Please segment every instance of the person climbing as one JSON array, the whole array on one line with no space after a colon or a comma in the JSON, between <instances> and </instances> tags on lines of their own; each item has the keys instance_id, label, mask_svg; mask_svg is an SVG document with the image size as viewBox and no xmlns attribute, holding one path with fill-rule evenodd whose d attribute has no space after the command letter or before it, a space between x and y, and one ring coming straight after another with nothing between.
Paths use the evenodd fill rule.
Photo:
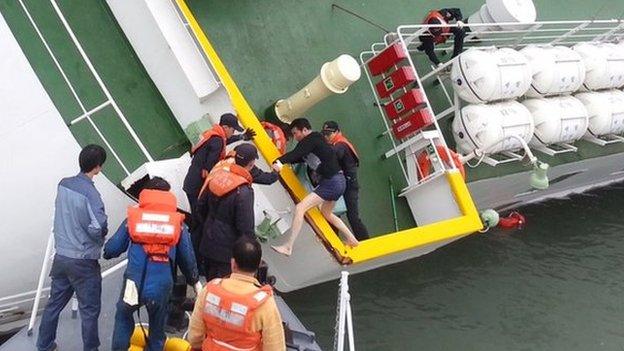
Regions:
<instances>
[{"instance_id":1,"label":"person climbing","mask_svg":"<svg viewBox=\"0 0 624 351\"><path fill-rule=\"evenodd\" d=\"M455 57L461 53L463 49L464 40L468 27L461 27L463 16L459 8L444 8L430 11L424 20L422 24L433 25L442 25L442 27L432 27L424 34L419 37L421 44L417 49L426 53L432 63L437 66L441 64L435 52L435 45L445 43L451 34L454 36L454 45L452 57ZM461 26L443 26L450 24L453 20Z\"/></svg>"},{"instance_id":2,"label":"person climbing","mask_svg":"<svg viewBox=\"0 0 624 351\"><path fill-rule=\"evenodd\" d=\"M359 184L357 178L357 169L359 166L359 157L354 146L342 133L337 122L333 121L327 121L323 124L322 133L328 142L333 146L341 168L346 179L346 189L343 195L347 211L347 217L355 236L359 241L368 239L369 235L368 230L362 221L359 215L359 206L358 202L359 194Z\"/></svg>"},{"instance_id":3,"label":"person climbing","mask_svg":"<svg viewBox=\"0 0 624 351\"><path fill-rule=\"evenodd\" d=\"M305 161L310 165L314 165L316 171L321 177L319 184L314 191L303 198L295 207L290 236L283 245L271 247L276 251L287 256L292 254L293 248L302 226L305 213L310 209L320 205L321 212L327 221L344 234L347 245L354 247L360 244L342 220L333 213L336 202L343 194L346 188L346 180L340 168L336 154L331 145L327 143L321 133L312 131L309 121L304 118L297 118L291 122L290 129L294 139L299 142L293 150L276 159L272 166L274 170L280 172L283 163L291 164Z\"/></svg>"}]
</instances>

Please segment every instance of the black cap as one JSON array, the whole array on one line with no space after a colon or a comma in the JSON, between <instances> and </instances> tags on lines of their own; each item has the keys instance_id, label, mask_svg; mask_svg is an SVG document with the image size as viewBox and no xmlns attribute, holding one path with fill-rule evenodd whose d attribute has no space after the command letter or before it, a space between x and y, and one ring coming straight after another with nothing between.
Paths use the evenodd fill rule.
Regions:
<instances>
[{"instance_id":1,"label":"black cap","mask_svg":"<svg viewBox=\"0 0 624 351\"><path fill-rule=\"evenodd\" d=\"M253 144L247 143L242 143L234 148L235 154L235 160L238 165L244 166L248 164L253 160L258 159L258 152L256 148Z\"/></svg>"},{"instance_id":2,"label":"black cap","mask_svg":"<svg viewBox=\"0 0 624 351\"><path fill-rule=\"evenodd\" d=\"M227 126L231 127L237 131L241 133L244 129L239 125L237 117L234 114L228 113L221 115L219 124L223 126Z\"/></svg>"},{"instance_id":3,"label":"black cap","mask_svg":"<svg viewBox=\"0 0 624 351\"><path fill-rule=\"evenodd\" d=\"M327 134L339 131L340 130L339 127L338 123L334 121L327 121L323 124L322 131L322 132Z\"/></svg>"}]
</instances>

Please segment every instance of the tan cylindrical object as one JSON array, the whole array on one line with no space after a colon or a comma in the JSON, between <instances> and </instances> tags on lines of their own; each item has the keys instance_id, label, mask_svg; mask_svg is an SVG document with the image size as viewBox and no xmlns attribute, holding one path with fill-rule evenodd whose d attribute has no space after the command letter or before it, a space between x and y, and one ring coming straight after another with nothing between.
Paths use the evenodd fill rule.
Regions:
<instances>
[{"instance_id":1,"label":"tan cylindrical object","mask_svg":"<svg viewBox=\"0 0 624 351\"><path fill-rule=\"evenodd\" d=\"M275 112L278 118L285 123L289 123L296 118L300 116L313 106L327 97L332 94L341 94L347 91L349 86L358 80L361 75L361 70L356 60L349 55L343 54L331 62L327 62L322 66L320 74L313 79L309 84L288 98L279 100L275 105Z\"/></svg>"}]
</instances>

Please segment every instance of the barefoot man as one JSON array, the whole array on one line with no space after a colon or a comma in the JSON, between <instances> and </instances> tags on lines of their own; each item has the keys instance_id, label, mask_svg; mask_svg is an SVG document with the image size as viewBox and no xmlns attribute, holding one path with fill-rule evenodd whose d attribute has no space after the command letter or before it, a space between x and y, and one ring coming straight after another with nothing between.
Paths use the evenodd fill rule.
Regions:
<instances>
[{"instance_id":1,"label":"barefoot man","mask_svg":"<svg viewBox=\"0 0 624 351\"><path fill-rule=\"evenodd\" d=\"M271 247L276 251L287 256L291 255L295 241L298 236L302 226L305 213L310 209L320 205L321 212L327 221L343 233L347 245L354 247L358 245L358 241L341 219L332 213L336 202L346 190L346 180L340 168L337 157L333 149L319 132L313 132L309 121L304 118L299 118L292 121L290 125L290 130L294 138L298 143L294 149L280 157L273 163L273 167L278 173L281 169L281 163L291 164L305 161L314 168L321 178L318 186L300 202L296 205L291 230L290 236L285 244Z\"/></svg>"}]
</instances>

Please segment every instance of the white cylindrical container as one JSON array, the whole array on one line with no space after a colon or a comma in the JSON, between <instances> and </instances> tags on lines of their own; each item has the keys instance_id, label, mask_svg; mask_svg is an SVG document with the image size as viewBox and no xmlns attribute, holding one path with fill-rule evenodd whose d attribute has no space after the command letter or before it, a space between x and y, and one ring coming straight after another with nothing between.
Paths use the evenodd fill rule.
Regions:
<instances>
[{"instance_id":1,"label":"white cylindrical container","mask_svg":"<svg viewBox=\"0 0 624 351\"><path fill-rule=\"evenodd\" d=\"M537 12L534 4L532 0L487 0L485 4L475 13L468 18L468 23L531 23L535 21L537 17ZM524 25L520 24L514 25L511 24L507 25L496 25L489 28L512 31L530 28L529 24Z\"/></svg>"},{"instance_id":2,"label":"white cylindrical container","mask_svg":"<svg viewBox=\"0 0 624 351\"><path fill-rule=\"evenodd\" d=\"M494 20L498 23L521 23L534 22L537 17L537 12L534 4L532 0L487 0L486 3L489 13ZM525 29L529 26L500 26L504 30Z\"/></svg>"},{"instance_id":3,"label":"white cylindrical container","mask_svg":"<svg viewBox=\"0 0 624 351\"><path fill-rule=\"evenodd\" d=\"M469 25L480 24L484 24L491 23L491 26L471 26L471 32L488 31L496 31L501 29L497 25L496 27L495 21L491 16L488 11L487 5L483 4L480 9L470 16L469 17L467 22ZM477 35L480 39L488 35L487 34L479 34Z\"/></svg>"},{"instance_id":4,"label":"white cylindrical container","mask_svg":"<svg viewBox=\"0 0 624 351\"><path fill-rule=\"evenodd\" d=\"M577 44L572 48L580 54L583 59L586 69L586 76L583 87L588 90L614 89L624 86L624 50L621 50L616 44L587 42Z\"/></svg>"},{"instance_id":5,"label":"white cylindrical container","mask_svg":"<svg viewBox=\"0 0 624 351\"><path fill-rule=\"evenodd\" d=\"M349 86L359 79L361 75L361 70L356 60L348 55L344 54L333 60L324 64L321 69L320 74L316 77L306 86L288 98L279 100L275 105L275 115L282 121L288 123L300 116L310 108L327 97L333 94L342 94L346 92Z\"/></svg>"},{"instance_id":6,"label":"white cylindrical container","mask_svg":"<svg viewBox=\"0 0 624 351\"><path fill-rule=\"evenodd\" d=\"M532 71L525 56L515 50L507 48L500 49L470 49L460 55L453 64L451 75L453 86L458 95L464 100L471 103L483 103L500 100L513 99L524 95L529 88L532 80Z\"/></svg>"},{"instance_id":7,"label":"white cylindrical container","mask_svg":"<svg viewBox=\"0 0 624 351\"><path fill-rule=\"evenodd\" d=\"M577 91L581 86L585 79L585 65L579 53L565 46L538 45L529 45L520 51L528 60L533 73L531 86L526 95L530 97L541 97L545 96L571 93Z\"/></svg>"},{"instance_id":8,"label":"white cylindrical container","mask_svg":"<svg viewBox=\"0 0 624 351\"><path fill-rule=\"evenodd\" d=\"M529 143L533 135L534 127L532 115L523 105L515 101L508 101L487 105L482 104L468 105L461 109L460 115L456 115L452 123L453 134L459 151L465 155L477 149L490 146L487 150L480 150L488 154L492 154L521 148L521 144L517 139L508 137L515 134Z\"/></svg>"},{"instance_id":9,"label":"white cylindrical container","mask_svg":"<svg viewBox=\"0 0 624 351\"><path fill-rule=\"evenodd\" d=\"M586 92L575 95L586 107L589 115L589 125L588 132L595 136L599 136L609 134L620 134L624 133L624 92L617 90L612 90L601 92Z\"/></svg>"},{"instance_id":10,"label":"white cylindrical container","mask_svg":"<svg viewBox=\"0 0 624 351\"><path fill-rule=\"evenodd\" d=\"M588 114L586 109L581 101L571 96L556 97L536 99L528 99L522 102L532 114L535 127L534 136L530 144L536 146L541 145L548 145L556 143L570 143L579 139L586 133L588 125Z\"/></svg>"}]
</instances>

